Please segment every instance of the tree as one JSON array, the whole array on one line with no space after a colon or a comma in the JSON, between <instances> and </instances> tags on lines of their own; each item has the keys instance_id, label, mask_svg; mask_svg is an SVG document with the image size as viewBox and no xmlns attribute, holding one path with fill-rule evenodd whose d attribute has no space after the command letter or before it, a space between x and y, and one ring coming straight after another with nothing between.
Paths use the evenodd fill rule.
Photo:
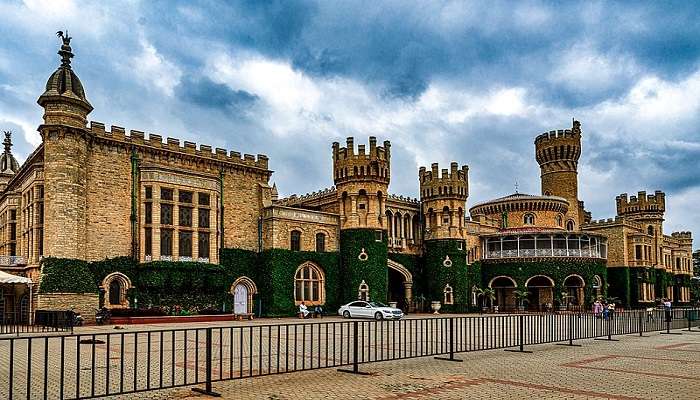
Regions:
<instances>
[{"instance_id":1,"label":"tree","mask_svg":"<svg viewBox=\"0 0 700 400\"><path fill-rule=\"evenodd\" d=\"M493 302L496 298L496 294L494 289L489 287L481 289L479 289L481 296L483 296L483 301L489 300L489 307L492 308L493 306Z\"/></svg>"},{"instance_id":2,"label":"tree","mask_svg":"<svg viewBox=\"0 0 700 400\"><path fill-rule=\"evenodd\" d=\"M513 293L516 300L520 309L524 308L524 303L525 303L529 302L528 295L529 297L530 293L527 289L523 289L521 290L514 290Z\"/></svg>"}]
</instances>

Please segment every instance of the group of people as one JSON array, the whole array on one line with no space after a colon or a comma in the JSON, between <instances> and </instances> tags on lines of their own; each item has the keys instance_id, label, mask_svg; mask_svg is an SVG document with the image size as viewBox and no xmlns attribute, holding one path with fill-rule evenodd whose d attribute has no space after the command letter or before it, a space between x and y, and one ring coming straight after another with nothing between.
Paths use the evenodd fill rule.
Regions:
<instances>
[{"instance_id":1,"label":"group of people","mask_svg":"<svg viewBox=\"0 0 700 400\"><path fill-rule=\"evenodd\" d=\"M672 304L671 300L667 298L663 298L661 301L660 307L663 308L665 316L665 321L670 322L672 318L671 307L672 309ZM646 309L647 313L647 322L652 322L654 319L654 311L655 307L649 307Z\"/></svg>"},{"instance_id":2,"label":"group of people","mask_svg":"<svg viewBox=\"0 0 700 400\"><path fill-rule=\"evenodd\" d=\"M592 309L593 313L596 318L602 318L606 320L608 319L612 319L614 316L616 306L617 305L613 302L608 303L599 299L598 299L593 303Z\"/></svg>"},{"instance_id":3,"label":"group of people","mask_svg":"<svg viewBox=\"0 0 700 400\"><path fill-rule=\"evenodd\" d=\"M314 311L310 311L303 301L302 301L299 306L298 313L299 317L304 319L313 317L317 317L317 316L322 318L323 314L323 310L321 306L320 305L316 305L313 310Z\"/></svg>"}]
</instances>

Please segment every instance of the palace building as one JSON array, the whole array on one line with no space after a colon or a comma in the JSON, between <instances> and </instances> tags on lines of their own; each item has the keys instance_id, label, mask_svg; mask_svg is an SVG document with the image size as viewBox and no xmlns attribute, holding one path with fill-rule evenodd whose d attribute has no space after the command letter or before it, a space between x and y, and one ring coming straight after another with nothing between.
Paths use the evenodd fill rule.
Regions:
<instances>
[{"instance_id":1,"label":"palace building","mask_svg":"<svg viewBox=\"0 0 700 400\"><path fill-rule=\"evenodd\" d=\"M688 303L692 260L691 232L664 233L665 194L618 195L616 217L594 221L578 196L578 161L582 154L580 122L574 121L570 129L547 132L535 138L535 156L541 168L541 195L516 193L468 207L470 167L454 162L442 169L436 164L418 169L419 200L388 193L391 176L391 142L369 137L368 145L355 143L353 137L331 146L333 186L310 194L278 198L267 156L244 154L153 134L87 121L92 108L82 84L72 66L71 38L62 35L61 64L49 78L38 102L45 112L37 131L43 141L20 166L11 153L11 135L6 133L0 164L0 270L5 276L32 280L1 279L0 313L3 321L30 321L33 309L77 309L88 315L97 307L170 306L191 300L192 293L174 293L170 288L208 279L198 300L202 307L222 306L241 314L291 315L299 303L324 305L330 313L339 305L357 298L396 303L407 311L436 300L448 311L467 311L488 301L506 310L520 304L535 310L550 304L580 308L603 296L629 306L642 306L664 296L679 304Z\"/></svg>"}]
</instances>

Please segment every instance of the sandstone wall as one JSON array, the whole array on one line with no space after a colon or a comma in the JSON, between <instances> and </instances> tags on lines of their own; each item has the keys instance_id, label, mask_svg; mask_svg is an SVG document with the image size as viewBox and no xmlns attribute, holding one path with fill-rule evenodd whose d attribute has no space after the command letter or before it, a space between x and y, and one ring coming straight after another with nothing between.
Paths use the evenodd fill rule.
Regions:
<instances>
[{"instance_id":1,"label":"sandstone wall","mask_svg":"<svg viewBox=\"0 0 700 400\"><path fill-rule=\"evenodd\" d=\"M95 312L99 305L99 298L98 294L85 294L63 293L49 293L47 294L37 294L36 310L59 310L61 311L72 310L81 314L86 323L95 323Z\"/></svg>"}]
</instances>

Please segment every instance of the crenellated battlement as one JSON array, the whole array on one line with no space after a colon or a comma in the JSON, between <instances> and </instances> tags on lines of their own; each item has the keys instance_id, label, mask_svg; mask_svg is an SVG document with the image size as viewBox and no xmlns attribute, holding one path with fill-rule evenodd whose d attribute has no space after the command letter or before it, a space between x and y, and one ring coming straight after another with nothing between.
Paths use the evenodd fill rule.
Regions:
<instances>
[{"instance_id":1,"label":"crenellated battlement","mask_svg":"<svg viewBox=\"0 0 700 400\"><path fill-rule=\"evenodd\" d=\"M535 141L536 159L543 171L541 172L555 172L562 169L562 162L568 163L564 169L575 171L577 162L581 154L581 130L579 121L574 120L572 129L568 129L548 132L542 134L536 137ZM548 168L549 163L555 163L557 168Z\"/></svg>"},{"instance_id":2,"label":"crenellated battlement","mask_svg":"<svg viewBox=\"0 0 700 400\"><path fill-rule=\"evenodd\" d=\"M671 233L671 237L679 239L692 239L692 232L688 231L680 231L676 232L673 232Z\"/></svg>"},{"instance_id":3,"label":"crenellated battlement","mask_svg":"<svg viewBox=\"0 0 700 400\"><path fill-rule=\"evenodd\" d=\"M346 140L346 147L340 147L339 142L334 142L332 146L333 150L333 168L334 180L336 184L344 182L356 180L365 181L377 181L385 184L389 184L390 176L390 141L384 141L382 146L377 146L377 142L376 137L371 136L369 139L369 152L364 144L360 144L355 149L354 138L349 136Z\"/></svg>"},{"instance_id":4,"label":"crenellated battlement","mask_svg":"<svg viewBox=\"0 0 700 400\"><path fill-rule=\"evenodd\" d=\"M463 165L460 170L458 162L452 162L449 169L442 169L441 174L438 162L431 164L431 170L427 170L424 166L419 169L419 178L421 198L426 199L441 197L456 197L465 200L468 196L468 176L469 166Z\"/></svg>"},{"instance_id":5,"label":"crenellated battlement","mask_svg":"<svg viewBox=\"0 0 700 400\"><path fill-rule=\"evenodd\" d=\"M658 190L651 194L647 195L646 191L639 191L636 197L633 195L628 197L628 193L623 193L616 197L617 215L624 215L658 214L662 216L665 210L665 193Z\"/></svg>"},{"instance_id":6,"label":"crenellated battlement","mask_svg":"<svg viewBox=\"0 0 700 400\"><path fill-rule=\"evenodd\" d=\"M613 225L618 225L623 224L630 227L637 229L642 230L642 225L630 220L620 216L615 216L617 217L612 218L593 220L585 224L582 228L587 229L604 228Z\"/></svg>"},{"instance_id":7,"label":"crenellated battlement","mask_svg":"<svg viewBox=\"0 0 700 400\"><path fill-rule=\"evenodd\" d=\"M400 195L389 194L386 198L390 201L393 201L407 203L417 206L420 202L418 199Z\"/></svg>"},{"instance_id":8,"label":"crenellated battlement","mask_svg":"<svg viewBox=\"0 0 700 400\"><path fill-rule=\"evenodd\" d=\"M228 152L226 149L216 148L212 151L211 145L200 144L198 148L196 143L187 141L180 142L178 138L167 137L165 142L160 134L149 133L147 138L143 131L131 130L128 132L122 127L112 125L108 132L105 128L105 124L91 120L88 130L97 137L153 148L225 162L233 163L267 170L269 161L268 157L263 154L253 155L232 151Z\"/></svg>"}]
</instances>

